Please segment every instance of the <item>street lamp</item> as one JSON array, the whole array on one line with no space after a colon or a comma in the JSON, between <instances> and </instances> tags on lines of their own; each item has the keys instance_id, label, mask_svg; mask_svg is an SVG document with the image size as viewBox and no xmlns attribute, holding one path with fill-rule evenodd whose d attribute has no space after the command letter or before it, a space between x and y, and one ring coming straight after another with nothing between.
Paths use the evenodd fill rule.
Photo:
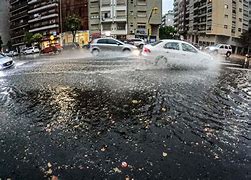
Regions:
<instances>
[{"instance_id":1,"label":"street lamp","mask_svg":"<svg viewBox=\"0 0 251 180\"><path fill-rule=\"evenodd\" d=\"M154 12L154 14L157 14L158 10L158 9L159 8L155 7L153 8L152 9L150 15L148 19L148 29L147 38L149 43L150 39L150 36L152 32L151 33L151 28L150 21Z\"/></svg>"}]
</instances>

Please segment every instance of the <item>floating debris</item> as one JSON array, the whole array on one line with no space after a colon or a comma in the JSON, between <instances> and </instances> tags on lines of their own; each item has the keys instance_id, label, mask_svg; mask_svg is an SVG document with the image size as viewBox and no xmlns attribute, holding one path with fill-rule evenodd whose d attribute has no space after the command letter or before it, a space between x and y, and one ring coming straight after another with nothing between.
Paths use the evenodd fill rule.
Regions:
<instances>
[{"instance_id":1,"label":"floating debris","mask_svg":"<svg viewBox=\"0 0 251 180\"><path fill-rule=\"evenodd\" d=\"M168 155L166 154L168 153L164 152L162 153L163 157L166 157Z\"/></svg>"},{"instance_id":2,"label":"floating debris","mask_svg":"<svg viewBox=\"0 0 251 180\"><path fill-rule=\"evenodd\" d=\"M126 162L122 162L121 165L121 167L126 168L128 167L128 163Z\"/></svg>"}]
</instances>

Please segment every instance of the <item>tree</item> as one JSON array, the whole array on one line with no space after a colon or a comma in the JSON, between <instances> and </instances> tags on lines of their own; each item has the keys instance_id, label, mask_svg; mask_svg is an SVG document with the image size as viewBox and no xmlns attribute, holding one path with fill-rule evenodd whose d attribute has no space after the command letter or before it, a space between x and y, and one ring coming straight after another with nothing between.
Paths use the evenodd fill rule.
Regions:
<instances>
[{"instance_id":1,"label":"tree","mask_svg":"<svg viewBox=\"0 0 251 180\"><path fill-rule=\"evenodd\" d=\"M12 50L12 42L10 41L8 41L6 45L9 51Z\"/></svg>"},{"instance_id":2,"label":"tree","mask_svg":"<svg viewBox=\"0 0 251 180\"><path fill-rule=\"evenodd\" d=\"M29 32L27 32L26 34L25 32L24 41L26 44L26 46L31 46L31 45L33 42L33 34Z\"/></svg>"},{"instance_id":3,"label":"tree","mask_svg":"<svg viewBox=\"0 0 251 180\"><path fill-rule=\"evenodd\" d=\"M2 47L3 43L2 38L0 35L0 52L2 51Z\"/></svg>"},{"instance_id":4,"label":"tree","mask_svg":"<svg viewBox=\"0 0 251 180\"><path fill-rule=\"evenodd\" d=\"M175 37L176 31L174 28L175 27L169 26L162 26L164 27L160 27L159 34L160 39L173 39Z\"/></svg>"},{"instance_id":5,"label":"tree","mask_svg":"<svg viewBox=\"0 0 251 180\"><path fill-rule=\"evenodd\" d=\"M43 37L43 35L39 33L37 33L32 36L32 41L38 43L39 48L40 48L40 44Z\"/></svg>"},{"instance_id":6,"label":"tree","mask_svg":"<svg viewBox=\"0 0 251 180\"><path fill-rule=\"evenodd\" d=\"M32 41L35 42L40 43L43 37L43 35L39 33L37 33L32 36Z\"/></svg>"},{"instance_id":7,"label":"tree","mask_svg":"<svg viewBox=\"0 0 251 180\"><path fill-rule=\"evenodd\" d=\"M248 49L248 54L250 52L251 48L251 28L249 28L249 30L245 32L242 33L240 37L241 42L244 47Z\"/></svg>"},{"instance_id":8,"label":"tree","mask_svg":"<svg viewBox=\"0 0 251 180\"><path fill-rule=\"evenodd\" d=\"M74 16L68 16L66 19L65 26L68 31L72 31L71 32L73 36L73 42L75 42L75 39L77 31L80 29L81 24L81 20L77 16L73 15Z\"/></svg>"}]
</instances>

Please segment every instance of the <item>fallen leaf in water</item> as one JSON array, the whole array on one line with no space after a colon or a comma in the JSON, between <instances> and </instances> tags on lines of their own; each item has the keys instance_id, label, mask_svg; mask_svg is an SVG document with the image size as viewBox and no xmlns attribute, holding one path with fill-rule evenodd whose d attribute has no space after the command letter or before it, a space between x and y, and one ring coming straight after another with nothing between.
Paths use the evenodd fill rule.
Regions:
<instances>
[{"instance_id":1,"label":"fallen leaf in water","mask_svg":"<svg viewBox=\"0 0 251 180\"><path fill-rule=\"evenodd\" d=\"M121 173L122 171L116 167L117 168L113 168L114 172L117 173Z\"/></svg>"},{"instance_id":2,"label":"fallen leaf in water","mask_svg":"<svg viewBox=\"0 0 251 180\"><path fill-rule=\"evenodd\" d=\"M47 165L50 169L52 166L52 165L49 161Z\"/></svg>"},{"instance_id":3,"label":"fallen leaf in water","mask_svg":"<svg viewBox=\"0 0 251 180\"><path fill-rule=\"evenodd\" d=\"M166 157L168 155L166 154L168 153L164 152L162 153L163 157Z\"/></svg>"}]
</instances>

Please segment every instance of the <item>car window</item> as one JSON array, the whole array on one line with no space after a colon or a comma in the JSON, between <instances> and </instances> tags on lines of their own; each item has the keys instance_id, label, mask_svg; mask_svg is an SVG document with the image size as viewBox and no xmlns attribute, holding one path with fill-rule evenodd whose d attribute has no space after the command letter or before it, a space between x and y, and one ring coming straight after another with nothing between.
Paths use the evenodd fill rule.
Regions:
<instances>
[{"instance_id":1,"label":"car window","mask_svg":"<svg viewBox=\"0 0 251 180\"><path fill-rule=\"evenodd\" d=\"M107 42L107 44L117 44L120 43L112 39L108 39Z\"/></svg>"},{"instance_id":2,"label":"car window","mask_svg":"<svg viewBox=\"0 0 251 180\"><path fill-rule=\"evenodd\" d=\"M107 40L105 39L101 39L96 42L99 44L107 44Z\"/></svg>"},{"instance_id":3,"label":"car window","mask_svg":"<svg viewBox=\"0 0 251 180\"><path fill-rule=\"evenodd\" d=\"M229 49L229 47L227 46L225 46L225 49Z\"/></svg>"},{"instance_id":4,"label":"car window","mask_svg":"<svg viewBox=\"0 0 251 180\"><path fill-rule=\"evenodd\" d=\"M182 43L182 49L183 51L196 53L197 51L195 48L188 44Z\"/></svg>"},{"instance_id":5,"label":"car window","mask_svg":"<svg viewBox=\"0 0 251 180\"><path fill-rule=\"evenodd\" d=\"M224 49L224 46L222 45L219 47L222 49Z\"/></svg>"},{"instance_id":6,"label":"car window","mask_svg":"<svg viewBox=\"0 0 251 180\"><path fill-rule=\"evenodd\" d=\"M157 41L153 43L151 43L151 46L155 46L163 42L164 41Z\"/></svg>"},{"instance_id":7,"label":"car window","mask_svg":"<svg viewBox=\"0 0 251 180\"><path fill-rule=\"evenodd\" d=\"M165 44L164 48L167 49L180 50L179 45L179 43L175 42L169 42Z\"/></svg>"},{"instance_id":8,"label":"car window","mask_svg":"<svg viewBox=\"0 0 251 180\"><path fill-rule=\"evenodd\" d=\"M4 58L5 56L6 55L0 54L0 58Z\"/></svg>"}]
</instances>

